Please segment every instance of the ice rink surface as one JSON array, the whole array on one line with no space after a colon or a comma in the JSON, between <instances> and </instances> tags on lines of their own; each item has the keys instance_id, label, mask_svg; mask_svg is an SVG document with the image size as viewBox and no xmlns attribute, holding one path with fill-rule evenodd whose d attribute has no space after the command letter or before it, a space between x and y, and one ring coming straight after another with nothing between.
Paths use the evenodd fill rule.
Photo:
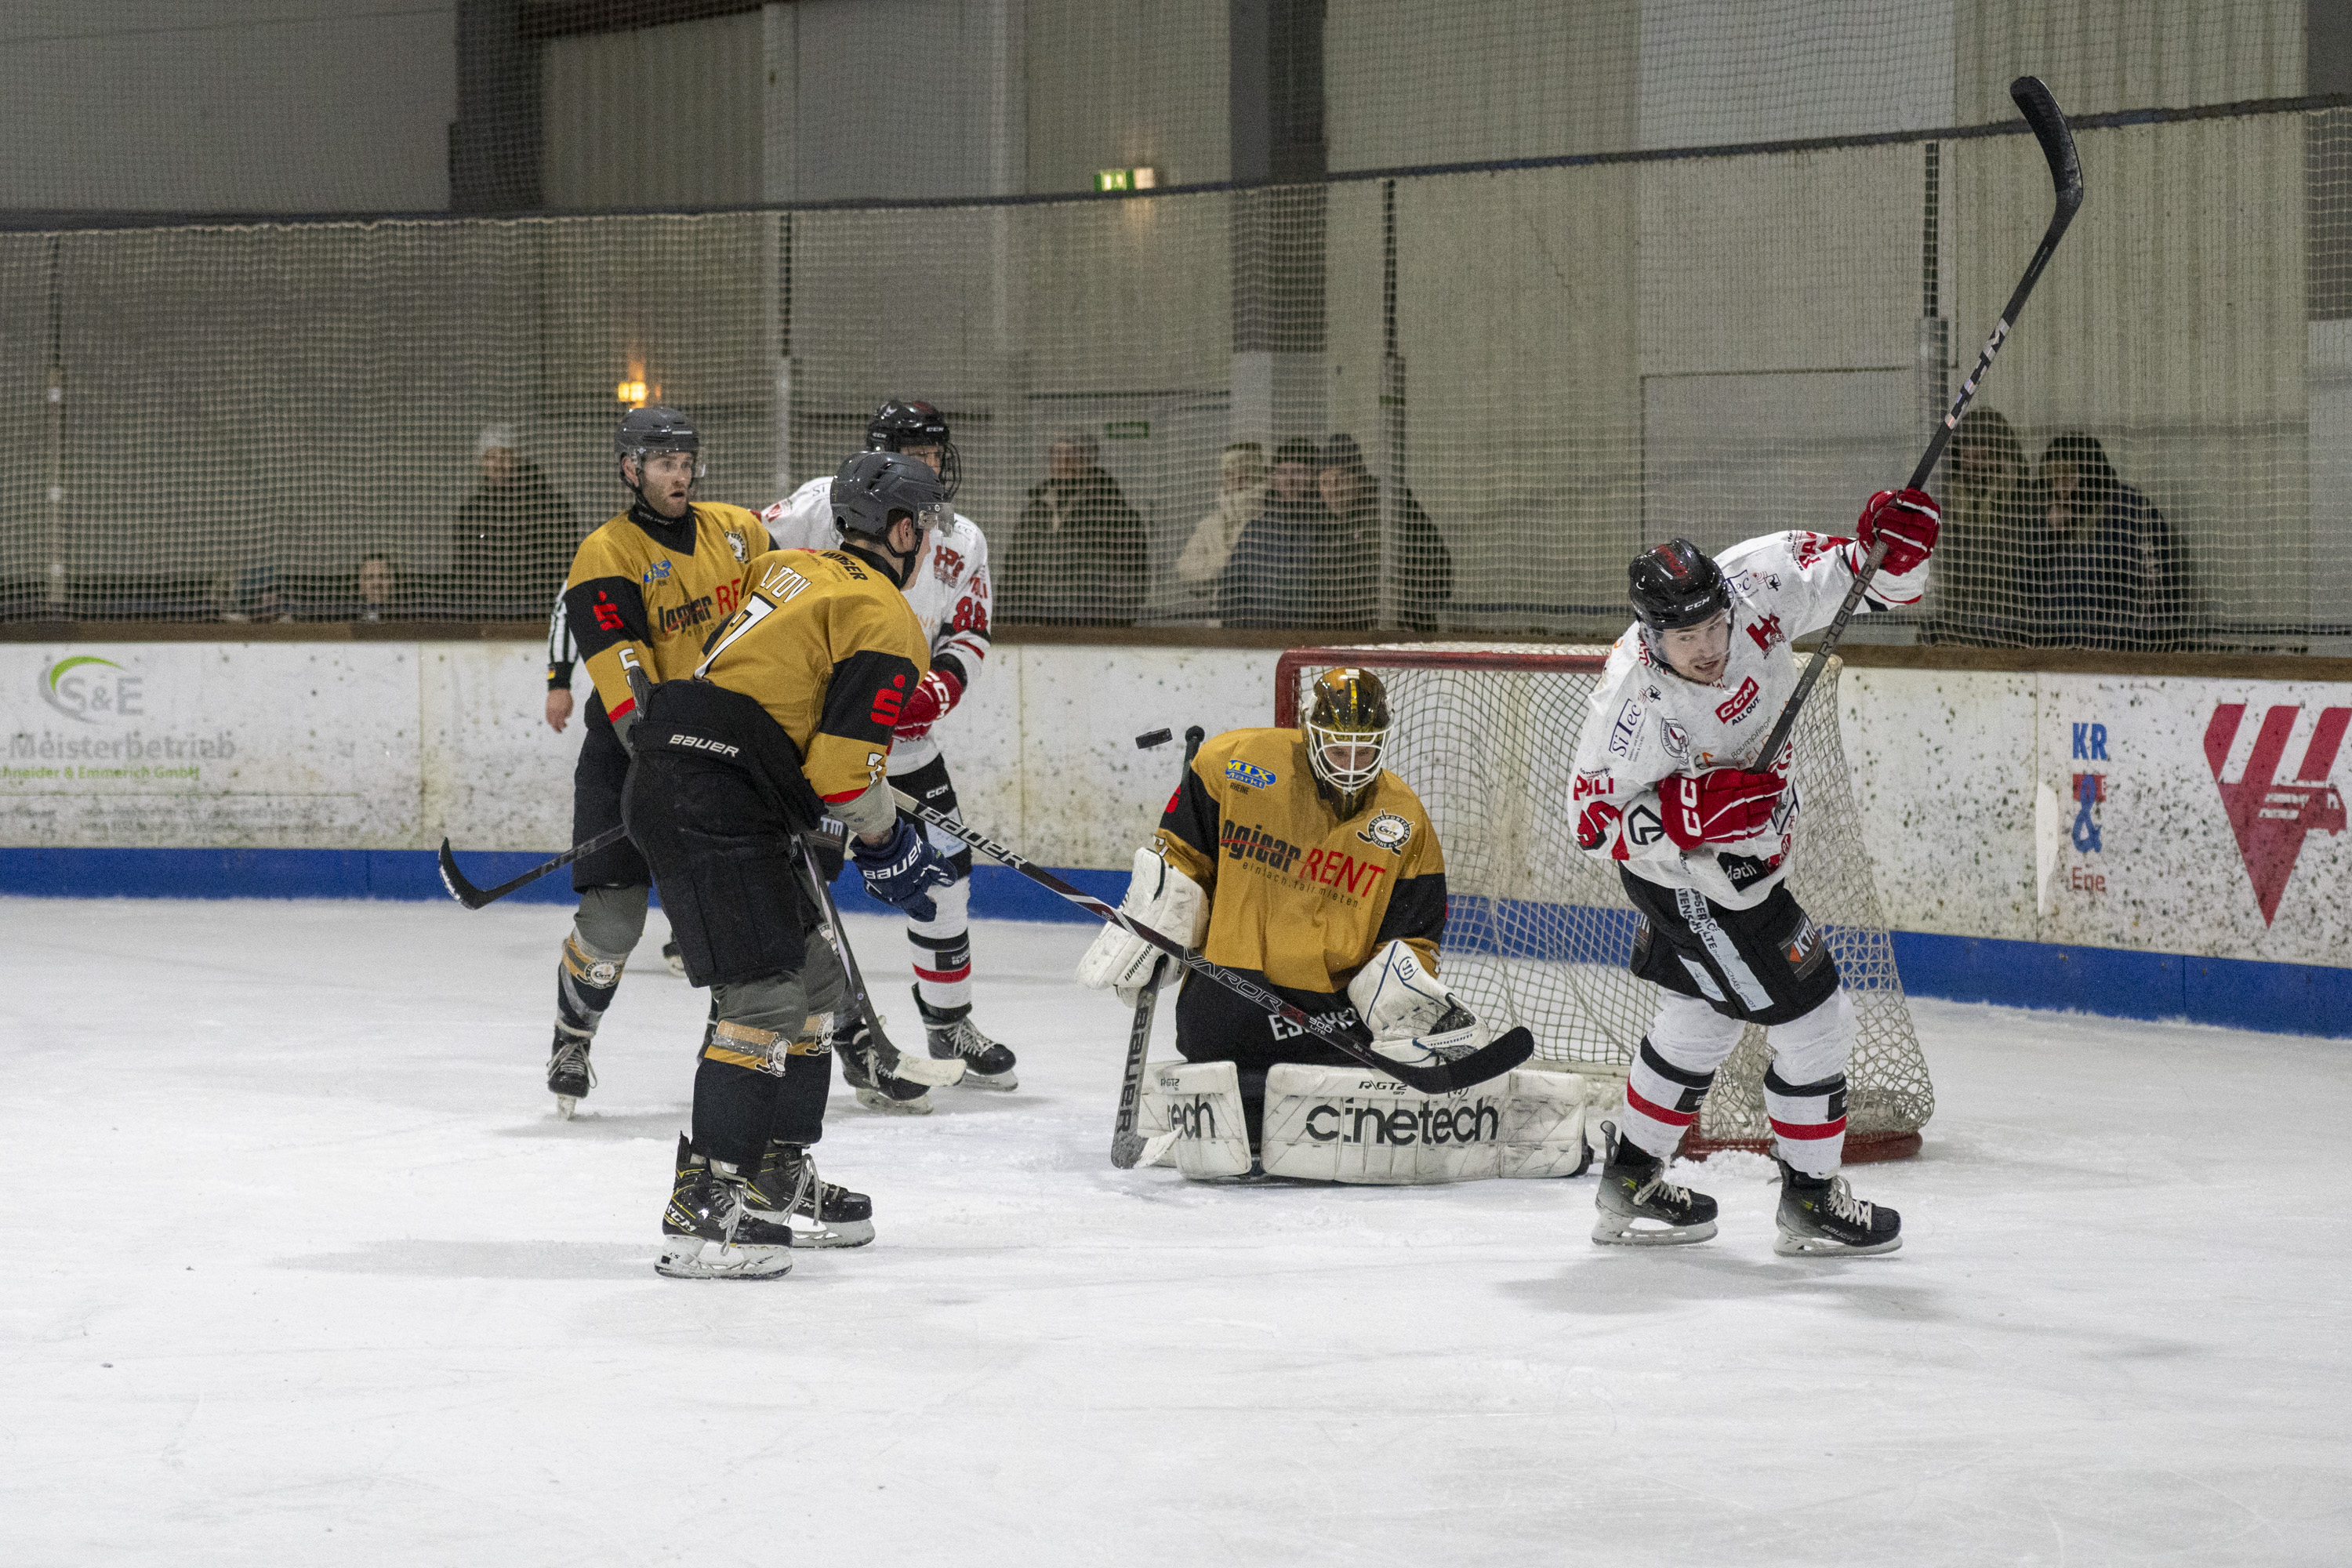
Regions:
<instances>
[{"instance_id":1,"label":"ice rink surface","mask_svg":"<svg viewBox=\"0 0 2352 1568\"><path fill-rule=\"evenodd\" d=\"M649 1268L705 1000L659 967L657 916L595 1048L601 1085L567 1125L541 1083L563 909L407 904L0 900L8 984L0 993L0 1558L10 1563L2339 1563L2352 1559L2352 1411L2344 1291L2352 1276L2352 1047L2338 1042L1917 1003L1940 1105L1921 1159L1856 1171L1858 1190L1904 1211L1907 1247L1892 1258L1816 1261L1772 1255L1770 1167L1752 1157L1702 1168L1727 1213L1714 1243L1640 1253L1591 1245L1592 1179L1404 1190L1212 1187L1107 1163L1125 1016L1066 980L1087 930L983 922L975 930L980 1023L1021 1051L1019 1091L935 1090L932 1118L878 1118L836 1088L821 1169L875 1197L879 1240L867 1249L806 1253L773 1284L666 1282ZM897 1036L913 1038L903 942L887 921L853 922Z\"/></svg>"}]
</instances>

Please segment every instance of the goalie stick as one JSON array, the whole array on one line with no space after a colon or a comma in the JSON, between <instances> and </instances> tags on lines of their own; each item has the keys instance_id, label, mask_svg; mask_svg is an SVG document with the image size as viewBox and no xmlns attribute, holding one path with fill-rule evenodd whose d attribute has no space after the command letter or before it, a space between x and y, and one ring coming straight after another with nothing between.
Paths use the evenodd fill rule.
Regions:
<instances>
[{"instance_id":1,"label":"goalie stick","mask_svg":"<svg viewBox=\"0 0 2352 1568\"><path fill-rule=\"evenodd\" d=\"M2047 87L2037 77L2026 76L2014 79L2010 91L2048 162L2055 192L2055 208L2042 238L1969 374L1904 488L1917 489L1926 484L1990 365L2015 324L2029 296L2066 231L2084 198L2084 179L2071 131ZM1758 766L1768 766L1786 744L1801 709L1829 660L1885 556L1884 540L1873 545L1777 723L1756 758Z\"/></svg>"},{"instance_id":2,"label":"goalie stick","mask_svg":"<svg viewBox=\"0 0 2352 1568\"><path fill-rule=\"evenodd\" d=\"M1451 1094L1495 1078L1522 1064L1533 1052L1533 1036L1523 1025L1515 1027L1478 1049L1454 1060L1412 1065L1386 1058L1371 1047L1370 1031L1350 1016L1337 1013L1310 1015L1262 984L1190 951L1172 939L1041 868L1013 850L894 788L900 809L993 858L1107 922L1119 926L1182 965L1256 1005L1363 1066L1381 1071L1421 1092L1433 1095Z\"/></svg>"},{"instance_id":3,"label":"goalie stick","mask_svg":"<svg viewBox=\"0 0 2352 1568\"><path fill-rule=\"evenodd\" d=\"M1155 962L1153 972L1135 1004L1131 1031L1122 1075L1120 1096L1115 1120L1110 1162L1118 1169L1130 1169L1139 1163L1148 1144L1137 1132L1143 1074L1146 1067L1159 986L1168 972L1165 957ZM1186 729L1183 767L1188 771L1205 737L1205 730L1196 724ZM1171 733L1163 728L1137 737L1138 746L1146 749L1166 742Z\"/></svg>"}]
</instances>

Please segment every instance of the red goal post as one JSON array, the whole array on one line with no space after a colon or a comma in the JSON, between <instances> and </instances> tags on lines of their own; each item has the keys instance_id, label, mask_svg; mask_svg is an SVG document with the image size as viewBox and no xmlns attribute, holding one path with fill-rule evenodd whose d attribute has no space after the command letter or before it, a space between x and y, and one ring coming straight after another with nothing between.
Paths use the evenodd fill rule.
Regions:
<instances>
[{"instance_id":1,"label":"red goal post","mask_svg":"<svg viewBox=\"0 0 2352 1568\"><path fill-rule=\"evenodd\" d=\"M1538 1065L1621 1078L1654 1012L1658 990L1626 969L1638 920L1612 867L1584 857L1573 843L1570 816L1574 750L1609 648L1566 645L1421 644L1290 648L1276 661L1275 725L1298 728L1303 695L1324 668L1368 668L1387 687L1394 722L1385 763L1419 794L1446 856L1450 909L1441 958L1448 983L1498 1029L1523 1023L1537 1036ZM1791 856L1790 889L1822 926L1855 1006L1860 1030L1849 1072L1847 1162L1903 1158L1917 1152L1934 1094L1899 982L1836 727L1838 661L1833 658L1798 722L1796 772L1805 800ZM1721 1072L1684 1147L1686 1155L1769 1148L1760 1083L1769 1058L1765 1031L1751 1025Z\"/></svg>"}]
</instances>

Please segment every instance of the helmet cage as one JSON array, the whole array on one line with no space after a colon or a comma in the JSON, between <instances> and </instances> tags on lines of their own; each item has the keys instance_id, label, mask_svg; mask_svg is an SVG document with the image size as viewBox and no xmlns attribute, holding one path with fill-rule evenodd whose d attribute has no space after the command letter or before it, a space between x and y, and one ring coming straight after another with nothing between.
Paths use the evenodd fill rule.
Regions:
<instances>
[{"instance_id":1,"label":"helmet cage","mask_svg":"<svg viewBox=\"0 0 2352 1568\"><path fill-rule=\"evenodd\" d=\"M866 430L866 450L903 453L910 447L935 447L939 460L938 478L944 500L952 500L961 484L960 451L951 440L944 416L932 405L891 398L878 407Z\"/></svg>"},{"instance_id":2,"label":"helmet cage","mask_svg":"<svg viewBox=\"0 0 2352 1568\"><path fill-rule=\"evenodd\" d=\"M1309 765L1316 777L1343 796L1353 796L1370 786L1378 777L1383 763L1390 731L1388 727L1370 728L1344 724L1325 725L1311 721L1306 725L1309 744ZM1360 761L1356 766L1342 768L1331 762L1325 752L1331 746L1353 746L1360 756L1368 748L1371 755L1368 763Z\"/></svg>"}]
</instances>

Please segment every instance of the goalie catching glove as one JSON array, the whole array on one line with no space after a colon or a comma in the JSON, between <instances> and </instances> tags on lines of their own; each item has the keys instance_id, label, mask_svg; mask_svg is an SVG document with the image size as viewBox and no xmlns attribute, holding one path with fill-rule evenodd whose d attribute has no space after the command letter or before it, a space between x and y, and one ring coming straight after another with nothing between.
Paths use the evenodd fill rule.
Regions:
<instances>
[{"instance_id":1,"label":"goalie catching glove","mask_svg":"<svg viewBox=\"0 0 2352 1568\"><path fill-rule=\"evenodd\" d=\"M1418 952L1403 940L1392 940L1381 948L1348 984L1347 996L1373 1037L1372 1048L1383 1057L1410 1065L1456 1061L1486 1045L1490 1031L1423 963Z\"/></svg>"},{"instance_id":2,"label":"goalie catching glove","mask_svg":"<svg viewBox=\"0 0 2352 1568\"><path fill-rule=\"evenodd\" d=\"M1190 949L1197 948L1207 925L1206 898L1201 886L1168 862L1155 846L1137 850L1130 884L1119 911ZM1134 1008L1163 954L1161 951L1120 926L1106 923L1077 965L1076 980L1088 987L1113 990L1124 1005Z\"/></svg>"}]
</instances>

